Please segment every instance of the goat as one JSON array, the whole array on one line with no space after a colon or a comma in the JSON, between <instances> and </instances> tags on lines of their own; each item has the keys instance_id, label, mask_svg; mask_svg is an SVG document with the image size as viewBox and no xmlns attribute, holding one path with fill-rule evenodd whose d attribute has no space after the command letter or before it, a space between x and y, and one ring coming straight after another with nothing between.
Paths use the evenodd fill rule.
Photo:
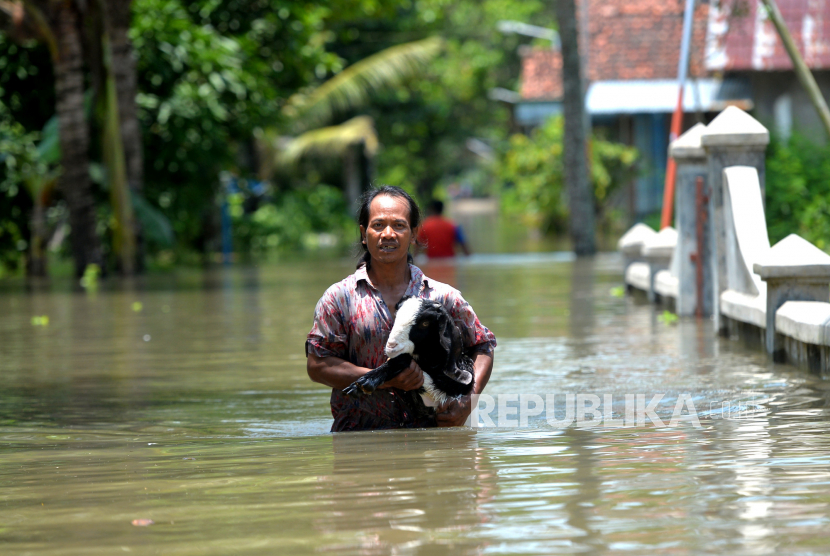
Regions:
<instances>
[{"instance_id":1,"label":"goat","mask_svg":"<svg viewBox=\"0 0 830 556\"><path fill-rule=\"evenodd\" d=\"M353 397L359 393L369 394L407 368L414 358L424 373L424 385L417 391L426 409L441 406L451 399L470 393L474 385L474 372L473 361L463 350L461 333L442 303L421 298L406 296L396 304L396 317L385 350L388 360L380 366L365 374L342 391Z\"/></svg>"}]
</instances>

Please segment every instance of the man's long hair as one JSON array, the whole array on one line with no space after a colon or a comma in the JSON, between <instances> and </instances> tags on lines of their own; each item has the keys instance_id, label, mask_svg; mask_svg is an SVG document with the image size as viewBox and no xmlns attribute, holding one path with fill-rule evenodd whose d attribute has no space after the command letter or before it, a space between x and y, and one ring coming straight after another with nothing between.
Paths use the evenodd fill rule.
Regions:
<instances>
[{"instance_id":1,"label":"man's long hair","mask_svg":"<svg viewBox=\"0 0 830 556\"><path fill-rule=\"evenodd\" d=\"M414 233L416 228L420 225L421 219L421 212L417 203L406 191L399 187L387 185L382 185L368 190L361 196L361 203L357 215L358 224L368 230L371 203L377 196L382 195L401 198L407 202L409 207L409 222L410 228ZM362 252L359 260L357 264L357 269L364 265L368 271L370 269L371 261L371 256L368 250L368 246L362 242L362 237L358 246ZM412 256L408 252L407 257L409 263L413 262Z\"/></svg>"}]
</instances>

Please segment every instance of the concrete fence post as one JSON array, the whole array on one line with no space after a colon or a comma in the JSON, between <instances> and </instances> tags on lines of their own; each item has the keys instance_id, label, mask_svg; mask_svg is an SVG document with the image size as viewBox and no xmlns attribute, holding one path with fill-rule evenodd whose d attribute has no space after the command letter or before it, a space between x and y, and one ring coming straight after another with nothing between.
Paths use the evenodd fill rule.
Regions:
<instances>
[{"instance_id":1,"label":"concrete fence post","mask_svg":"<svg viewBox=\"0 0 830 556\"><path fill-rule=\"evenodd\" d=\"M788 301L813 301L828 302L830 298L830 256L796 234L791 234L772 247L761 262L754 264L753 270L767 283L766 323L766 347L768 354L776 360L782 361L784 349L783 339L776 331L776 313L781 306Z\"/></svg>"},{"instance_id":2,"label":"concrete fence post","mask_svg":"<svg viewBox=\"0 0 830 556\"><path fill-rule=\"evenodd\" d=\"M678 296L676 302L676 311L679 316L690 316L695 314L697 305L697 264L702 265L702 316L709 316L712 312L712 287L710 253L706 239L708 235L708 219L704 214L703 245L698 246L698 201L697 182L699 177L704 179L701 194L706 200L705 211L708 215L708 199L710 195L707 178L708 170L706 153L701 142L702 135L706 128L703 124L697 124L669 145L669 155L675 160L677 169L675 203L675 219L678 236L677 246L678 276Z\"/></svg>"},{"instance_id":3,"label":"concrete fence post","mask_svg":"<svg viewBox=\"0 0 830 556\"><path fill-rule=\"evenodd\" d=\"M709 249L711 254L712 300L712 311L715 323L715 330L720 334L726 334L725 323L720 314L720 295L727 288L726 271L726 239L723 209L724 205L723 170L731 166L748 166L757 169L763 199L765 188L765 153L769 140L769 132L763 125L741 109L731 105L718 115L701 133L701 143L706 152L708 169L710 234Z\"/></svg>"}]
</instances>

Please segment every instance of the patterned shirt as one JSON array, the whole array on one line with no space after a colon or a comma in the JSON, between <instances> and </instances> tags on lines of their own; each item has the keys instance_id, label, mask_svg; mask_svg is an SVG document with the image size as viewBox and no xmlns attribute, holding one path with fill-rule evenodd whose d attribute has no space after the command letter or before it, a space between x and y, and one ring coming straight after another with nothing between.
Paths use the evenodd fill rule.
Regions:
<instances>
[{"instance_id":1,"label":"patterned shirt","mask_svg":"<svg viewBox=\"0 0 830 556\"><path fill-rule=\"evenodd\" d=\"M355 273L330 287L316 305L313 327L307 336L306 353L322 357L334 356L366 368L376 368L386 361L385 348L394 320L380 293L369 279L365 266L361 266ZM412 398L396 388L380 389L369 396L350 398L335 388L331 396L331 408L334 419L332 431L421 427L435 426L435 422L417 421L411 408ZM456 289L426 277L418 267L410 265L411 279L405 295L440 301L449 312L462 334L464 344L468 352L491 354L496 345L496 339L492 332L482 325L471 307Z\"/></svg>"}]
</instances>

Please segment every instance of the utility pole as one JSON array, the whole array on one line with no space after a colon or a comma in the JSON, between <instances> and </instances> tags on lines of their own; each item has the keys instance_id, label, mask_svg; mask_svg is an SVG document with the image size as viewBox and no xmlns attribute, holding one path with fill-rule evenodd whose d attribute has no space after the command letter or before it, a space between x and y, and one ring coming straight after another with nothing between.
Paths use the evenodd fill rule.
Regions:
<instances>
[{"instance_id":1,"label":"utility pole","mask_svg":"<svg viewBox=\"0 0 830 556\"><path fill-rule=\"evenodd\" d=\"M671 122L669 142L670 144L680 136L682 128L683 112L683 95L688 72L690 46L695 4L695 0L686 0L680 54L678 66L678 83L679 87L677 104ZM668 227L672 224L672 215L674 204L674 193L676 174L676 163L673 157L668 158L664 189L664 197L661 218L661 229Z\"/></svg>"},{"instance_id":2,"label":"utility pole","mask_svg":"<svg viewBox=\"0 0 830 556\"><path fill-rule=\"evenodd\" d=\"M578 25L575 0L554 0L554 8L558 23L563 63L562 70L563 93L564 137L563 154L564 172L570 212L569 233L577 256L593 255L596 251L595 234L595 209L594 196L589 178L587 154L587 117L585 109L585 92L583 70L580 58Z\"/></svg>"}]
</instances>

